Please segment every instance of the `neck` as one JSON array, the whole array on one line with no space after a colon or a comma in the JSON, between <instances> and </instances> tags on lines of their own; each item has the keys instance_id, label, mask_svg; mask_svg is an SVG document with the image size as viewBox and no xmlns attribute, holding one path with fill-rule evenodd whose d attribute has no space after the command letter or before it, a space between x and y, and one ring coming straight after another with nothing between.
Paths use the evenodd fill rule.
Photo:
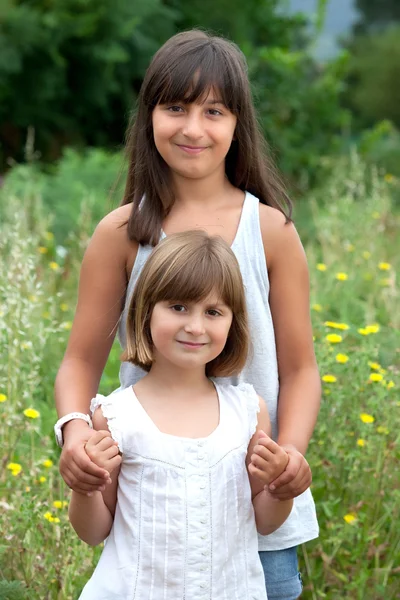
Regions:
<instances>
[{"instance_id":1,"label":"neck","mask_svg":"<svg viewBox=\"0 0 400 600\"><path fill-rule=\"evenodd\" d=\"M169 363L168 365L164 364L162 360L156 360L153 363L150 371L146 378L155 388L159 389L162 394L167 390L169 395L173 394L178 397L181 394L187 395L188 390L200 389L209 386L209 381L205 373L205 368L203 367L192 369L181 369Z\"/></svg>"},{"instance_id":2,"label":"neck","mask_svg":"<svg viewBox=\"0 0 400 600\"><path fill-rule=\"evenodd\" d=\"M180 205L193 206L200 205L204 211L207 207L207 205L215 209L216 201L220 200L225 197L231 192L233 187L225 175L225 172L220 170L203 179L191 179L182 177L173 173L172 181L175 198L175 202Z\"/></svg>"}]
</instances>

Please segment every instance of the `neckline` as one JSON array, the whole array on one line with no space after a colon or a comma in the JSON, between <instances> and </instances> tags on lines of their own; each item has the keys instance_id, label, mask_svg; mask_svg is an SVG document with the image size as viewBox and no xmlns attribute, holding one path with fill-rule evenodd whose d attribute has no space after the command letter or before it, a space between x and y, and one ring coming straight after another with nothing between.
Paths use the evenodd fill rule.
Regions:
<instances>
[{"instance_id":1,"label":"neckline","mask_svg":"<svg viewBox=\"0 0 400 600\"><path fill-rule=\"evenodd\" d=\"M246 205L248 200L249 194L247 191L244 191L244 198L243 202L240 216L239 221L234 238L231 244L230 243L230 248L233 249L239 237L240 232L242 228L243 219ZM164 231L162 227L161 229L161 233L160 240L161 240L167 237L167 235Z\"/></svg>"},{"instance_id":2,"label":"neckline","mask_svg":"<svg viewBox=\"0 0 400 600\"><path fill-rule=\"evenodd\" d=\"M158 435L179 441L196 443L199 442L206 442L218 432L221 427L222 419L223 404L221 401L221 396L219 387L215 381L210 380L214 386L216 392L219 405L219 422L215 428L208 436L198 437L187 437L179 436L167 433L160 430L143 406L137 396L132 385L129 388L130 394L144 416L153 429L157 432Z\"/></svg>"}]
</instances>

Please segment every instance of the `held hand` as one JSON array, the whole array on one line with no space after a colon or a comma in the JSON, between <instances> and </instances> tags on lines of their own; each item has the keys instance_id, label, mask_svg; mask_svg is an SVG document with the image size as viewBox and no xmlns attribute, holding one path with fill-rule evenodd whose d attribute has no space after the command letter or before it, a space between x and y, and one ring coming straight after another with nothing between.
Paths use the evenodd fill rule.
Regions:
<instances>
[{"instance_id":1,"label":"held hand","mask_svg":"<svg viewBox=\"0 0 400 600\"><path fill-rule=\"evenodd\" d=\"M95 432L85 444L85 450L90 459L99 467L104 468L110 475L121 463L121 457L119 453L119 449L117 444L111 436L110 432L106 430L100 430Z\"/></svg>"},{"instance_id":2,"label":"held hand","mask_svg":"<svg viewBox=\"0 0 400 600\"><path fill-rule=\"evenodd\" d=\"M293 446L284 445L283 446L289 456L289 461L285 471L270 484L269 491L274 498L281 500L288 500L297 497L310 487L312 480L311 470L307 461L301 453Z\"/></svg>"},{"instance_id":3,"label":"held hand","mask_svg":"<svg viewBox=\"0 0 400 600\"><path fill-rule=\"evenodd\" d=\"M251 457L251 461L248 467L250 475L256 477L262 481L266 487L280 475L284 472L288 463L289 457L286 451L277 444L268 436L260 430L257 444L254 448Z\"/></svg>"},{"instance_id":4,"label":"held hand","mask_svg":"<svg viewBox=\"0 0 400 600\"><path fill-rule=\"evenodd\" d=\"M72 420L63 427L64 443L59 465L59 469L62 476L67 485L77 493L90 495L95 491L103 489L110 478L107 470L98 466L91 461L85 450L85 444L96 432L89 427L83 420Z\"/></svg>"}]
</instances>

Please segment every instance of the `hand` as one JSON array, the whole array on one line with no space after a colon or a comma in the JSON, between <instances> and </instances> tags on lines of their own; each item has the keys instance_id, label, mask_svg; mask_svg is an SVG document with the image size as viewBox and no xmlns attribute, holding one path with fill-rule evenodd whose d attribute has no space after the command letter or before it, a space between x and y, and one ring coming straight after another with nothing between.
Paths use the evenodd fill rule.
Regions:
<instances>
[{"instance_id":1,"label":"hand","mask_svg":"<svg viewBox=\"0 0 400 600\"><path fill-rule=\"evenodd\" d=\"M264 483L266 487L280 475L284 472L289 460L288 453L262 431L259 431L259 438L251 456L251 461L248 467L250 475L256 477Z\"/></svg>"},{"instance_id":2,"label":"hand","mask_svg":"<svg viewBox=\"0 0 400 600\"><path fill-rule=\"evenodd\" d=\"M282 448L284 448L289 456L289 462L284 472L269 485L269 490L272 496L280 500L288 500L297 497L310 487L312 480L311 470L307 461L303 455L293 446L289 445L283 445Z\"/></svg>"},{"instance_id":3,"label":"hand","mask_svg":"<svg viewBox=\"0 0 400 600\"><path fill-rule=\"evenodd\" d=\"M105 484L111 479L107 470L96 465L91 461L85 450L84 445L96 432L87 425L84 421L76 419L69 422L63 427L64 443L60 459L59 470L64 480L69 487L78 493L90 495L95 491L101 491L105 488Z\"/></svg>"},{"instance_id":4,"label":"hand","mask_svg":"<svg viewBox=\"0 0 400 600\"><path fill-rule=\"evenodd\" d=\"M98 466L106 469L110 475L121 463L121 458L117 444L111 436L110 432L106 430L100 430L95 432L85 444L85 450L90 459Z\"/></svg>"}]
</instances>

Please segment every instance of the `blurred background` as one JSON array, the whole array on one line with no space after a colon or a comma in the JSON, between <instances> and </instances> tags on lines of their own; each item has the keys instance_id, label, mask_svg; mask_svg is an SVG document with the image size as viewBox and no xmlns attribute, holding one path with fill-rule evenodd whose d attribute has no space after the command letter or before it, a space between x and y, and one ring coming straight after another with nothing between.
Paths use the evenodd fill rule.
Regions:
<instances>
[{"instance_id":1,"label":"blurred background","mask_svg":"<svg viewBox=\"0 0 400 600\"><path fill-rule=\"evenodd\" d=\"M307 455L313 471L313 487L321 528L321 538L301 548L299 554L305 585L302 599L394 600L400 597L400 488L398 480L400 416L400 323L398 279L400 252L400 0L94 0L0 0L0 440L0 600L74 600L92 571L101 550L85 547L70 530L67 517L68 493L57 471L58 452L52 434L55 412L52 386L72 327L81 259L97 221L120 203L126 166L123 148L126 128L146 69L155 50L175 32L198 26L234 40L245 53L260 123L295 203L295 221L306 250L311 274L311 301L315 346L323 383L323 399L319 421ZM108 393L117 387L120 349L115 343L102 379L100 393Z\"/></svg>"}]
</instances>

